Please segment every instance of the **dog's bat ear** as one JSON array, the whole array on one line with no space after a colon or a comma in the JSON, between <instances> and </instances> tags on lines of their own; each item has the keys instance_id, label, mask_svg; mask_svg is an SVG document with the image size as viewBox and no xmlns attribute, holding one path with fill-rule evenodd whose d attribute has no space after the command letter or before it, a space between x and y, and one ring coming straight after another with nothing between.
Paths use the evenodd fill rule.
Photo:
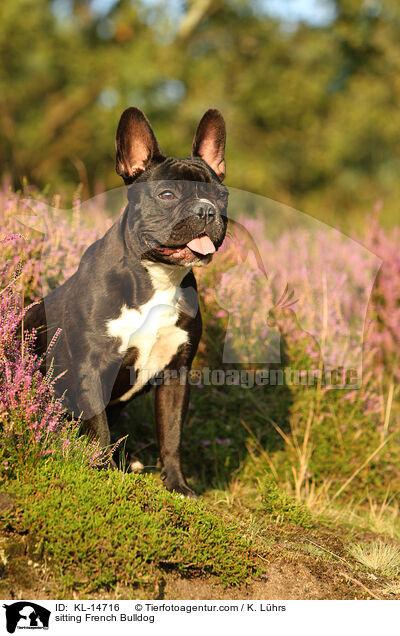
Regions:
<instances>
[{"instance_id":1,"label":"dog's bat ear","mask_svg":"<svg viewBox=\"0 0 400 636\"><path fill-rule=\"evenodd\" d=\"M117 130L116 137L116 172L124 179L125 183L129 184L152 163L161 161L165 158L159 146L149 121L141 110L135 107L130 107L122 113Z\"/></svg>"},{"instance_id":2,"label":"dog's bat ear","mask_svg":"<svg viewBox=\"0 0 400 636\"><path fill-rule=\"evenodd\" d=\"M226 129L225 122L219 110L215 109L209 109L203 116L198 126L194 139L192 149L192 157L201 157L212 169L221 181L225 178L225 162L224 158L226 135Z\"/></svg>"}]
</instances>

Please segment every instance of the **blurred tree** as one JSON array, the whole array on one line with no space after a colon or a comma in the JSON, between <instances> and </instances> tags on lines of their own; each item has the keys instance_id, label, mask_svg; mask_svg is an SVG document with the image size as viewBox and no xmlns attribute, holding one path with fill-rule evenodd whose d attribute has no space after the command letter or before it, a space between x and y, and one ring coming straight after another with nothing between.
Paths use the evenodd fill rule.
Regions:
<instances>
[{"instance_id":1,"label":"blurred tree","mask_svg":"<svg viewBox=\"0 0 400 636\"><path fill-rule=\"evenodd\" d=\"M71 194L80 181L87 197L100 189L120 185L114 170L114 135L120 112L129 105L141 106L152 121L165 152L185 156L197 121L205 109L213 105L222 109L228 125L228 184L284 201L326 220L338 209L343 218L370 209L377 199L385 199L386 208L397 215L400 157L400 7L397 0L332 0L336 16L330 25L314 26L301 22L293 29L266 15L263 2L244 0L190 0L187 4L162 0L14 0L0 5L0 173L8 173L17 187L25 175L29 181Z\"/></svg>"}]
</instances>

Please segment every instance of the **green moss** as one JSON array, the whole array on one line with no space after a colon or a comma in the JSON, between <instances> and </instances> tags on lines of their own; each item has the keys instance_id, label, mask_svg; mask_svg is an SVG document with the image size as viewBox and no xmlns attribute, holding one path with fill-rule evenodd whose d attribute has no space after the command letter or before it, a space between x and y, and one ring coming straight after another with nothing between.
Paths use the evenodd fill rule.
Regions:
<instances>
[{"instance_id":1,"label":"green moss","mask_svg":"<svg viewBox=\"0 0 400 636\"><path fill-rule=\"evenodd\" d=\"M64 586L87 592L105 588L111 589L117 585L145 585L152 582L160 568L173 567L183 573L207 573L215 575L222 584L241 585L256 571L255 561L250 542L242 538L238 525L208 511L202 503L184 499L157 486L152 476L126 474L116 471L98 471L56 462L49 462L33 473L29 482L25 480L13 484L18 500L18 530L27 530L39 538L45 555L51 558L58 569Z\"/></svg>"}]
</instances>

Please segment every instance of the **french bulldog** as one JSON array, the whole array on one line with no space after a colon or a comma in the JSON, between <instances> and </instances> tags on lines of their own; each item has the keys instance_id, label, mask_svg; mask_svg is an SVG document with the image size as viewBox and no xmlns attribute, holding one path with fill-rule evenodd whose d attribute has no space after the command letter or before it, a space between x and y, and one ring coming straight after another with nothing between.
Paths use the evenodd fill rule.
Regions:
<instances>
[{"instance_id":1,"label":"french bulldog","mask_svg":"<svg viewBox=\"0 0 400 636\"><path fill-rule=\"evenodd\" d=\"M70 412L81 416L85 433L98 437L103 447L111 445L108 418L111 407L125 404L155 386L155 415L163 482L167 489L192 498L195 494L186 483L181 467L180 452L182 427L189 401L188 374L201 337L202 323L197 301L197 289L192 267L206 266L223 243L227 227L227 190L222 184L225 174L224 156L226 133L224 119L217 109L209 109L202 118L195 134L190 157L182 159L164 156L149 122L141 110L131 107L122 113L116 133L116 170L126 184L128 203L123 213L104 236L87 248L74 275L30 309L25 317L25 329L37 329L37 345L39 353L47 352L47 363L59 377L56 386ZM162 382L152 382L161 375Z\"/></svg>"}]
</instances>

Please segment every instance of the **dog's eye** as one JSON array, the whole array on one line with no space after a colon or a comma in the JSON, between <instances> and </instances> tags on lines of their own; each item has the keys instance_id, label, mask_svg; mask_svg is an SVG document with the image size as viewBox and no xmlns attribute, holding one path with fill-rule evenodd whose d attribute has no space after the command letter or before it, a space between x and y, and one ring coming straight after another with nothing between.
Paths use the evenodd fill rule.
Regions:
<instances>
[{"instance_id":1,"label":"dog's eye","mask_svg":"<svg viewBox=\"0 0 400 636\"><path fill-rule=\"evenodd\" d=\"M173 192L167 190L162 192L158 195L160 199L166 200L171 200L175 198L175 196Z\"/></svg>"}]
</instances>

